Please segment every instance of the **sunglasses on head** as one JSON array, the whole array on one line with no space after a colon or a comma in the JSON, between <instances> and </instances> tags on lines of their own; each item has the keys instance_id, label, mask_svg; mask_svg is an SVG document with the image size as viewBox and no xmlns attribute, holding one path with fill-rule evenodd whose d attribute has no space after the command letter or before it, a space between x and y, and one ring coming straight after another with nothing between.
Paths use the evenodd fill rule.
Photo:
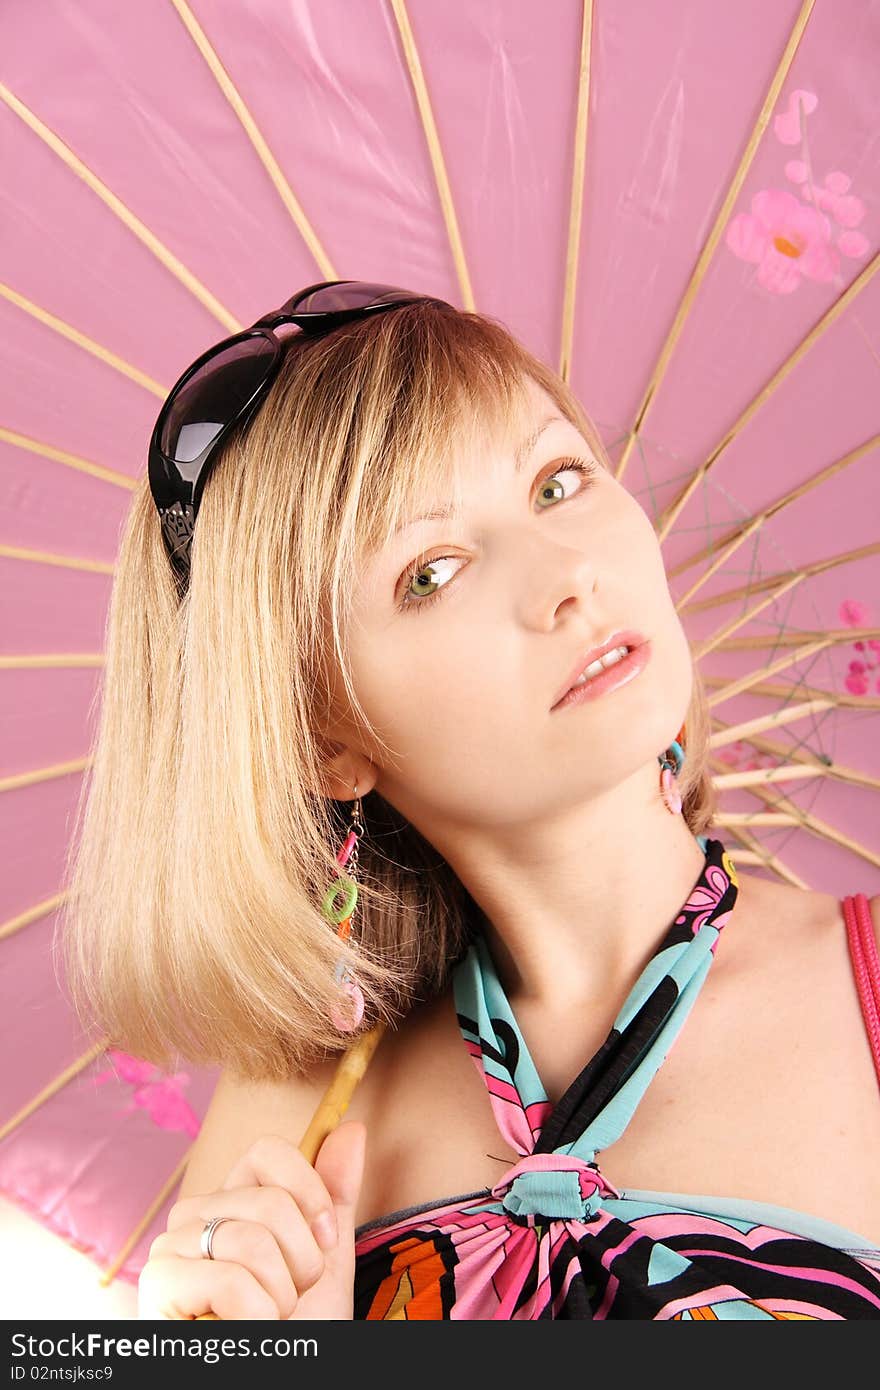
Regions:
<instances>
[{"instance_id":1,"label":"sunglasses on head","mask_svg":"<svg viewBox=\"0 0 880 1390\"><path fill-rule=\"evenodd\" d=\"M209 348L181 375L164 402L152 434L149 449L148 473L151 492L158 510L165 547L182 587L188 583L193 529L205 483L224 440L234 427L253 417L279 370L286 345L302 336L319 337L348 322L406 304L426 302L455 310L448 302L388 285L355 281L329 281L307 287L246 329ZM284 323L296 324L301 333L280 340L273 330Z\"/></svg>"}]
</instances>

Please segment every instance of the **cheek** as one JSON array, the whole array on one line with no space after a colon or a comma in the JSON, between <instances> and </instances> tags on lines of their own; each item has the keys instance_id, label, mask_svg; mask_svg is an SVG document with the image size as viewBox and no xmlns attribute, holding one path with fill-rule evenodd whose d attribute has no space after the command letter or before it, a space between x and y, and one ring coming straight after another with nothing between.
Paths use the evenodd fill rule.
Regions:
<instances>
[{"instance_id":1,"label":"cheek","mask_svg":"<svg viewBox=\"0 0 880 1390\"><path fill-rule=\"evenodd\" d=\"M434 620L434 616L409 614L400 618L393 638L372 653L360 652L357 690L378 734L391 750L391 757L379 759L386 764L392 784L399 778L409 786L434 787L431 796L436 798L438 787L449 783L452 762L457 768L452 781L458 784L468 769L480 766L479 777L486 777L484 762L498 757L497 743L503 740L503 704L505 681L500 654L487 661L485 635L481 636L478 624L459 625Z\"/></svg>"}]
</instances>

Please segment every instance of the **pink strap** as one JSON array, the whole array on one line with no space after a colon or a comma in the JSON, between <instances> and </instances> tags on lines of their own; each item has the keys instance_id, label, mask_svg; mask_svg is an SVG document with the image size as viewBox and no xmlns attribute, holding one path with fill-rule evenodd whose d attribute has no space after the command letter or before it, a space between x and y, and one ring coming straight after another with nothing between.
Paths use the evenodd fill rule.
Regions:
<instances>
[{"instance_id":1,"label":"pink strap","mask_svg":"<svg viewBox=\"0 0 880 1390\"><path fill-rule=\"evenodd\" d=\"M876 1072L880 1083L880 962L878 958L877 942L867 897L863 892L843 898L843 907L851 958L862 1011L865 1021Z\"/></svg>"}]
</instances>

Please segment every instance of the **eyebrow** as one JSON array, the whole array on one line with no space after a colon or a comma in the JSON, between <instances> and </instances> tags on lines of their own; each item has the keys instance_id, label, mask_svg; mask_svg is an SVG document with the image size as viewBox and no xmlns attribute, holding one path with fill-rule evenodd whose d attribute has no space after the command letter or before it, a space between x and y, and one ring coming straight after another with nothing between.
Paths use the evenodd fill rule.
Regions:
<instances>
[{"instance_id":1,"label":"eyebrow","mask_svg":"<svg viewBox=\"0 0 880 1390\"><path fill-rule=\"evenodd\" d=\"M522 471L542 434L554 423L571 423L567 418L557 414L546 418L514 451L515 470L517 474ZM448 518L454 515L452 508L442 507L408 520L395 529L393 535L397 535L422 521Z\"/></svg>"},{"instance_id":2,"label":"eyebrow","mask_svg":"<svg viewBox=\"0 0 880 1390\"><path fill-rule=\"evenodd\" d=\"M515 469L517 473L521 472L541 436L549 426L558 422L571 423L564 417L557 414L546 418L520 446L514 451Z\"/></svg>"}]
</instances>

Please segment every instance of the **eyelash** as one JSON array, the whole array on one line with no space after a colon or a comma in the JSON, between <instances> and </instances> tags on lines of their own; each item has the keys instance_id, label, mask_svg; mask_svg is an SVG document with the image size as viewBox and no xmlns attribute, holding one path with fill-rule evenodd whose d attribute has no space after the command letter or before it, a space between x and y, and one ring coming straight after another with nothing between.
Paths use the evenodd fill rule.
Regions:
<instances>
[{"instance_id":1,"label":"eyelash","mask_svg":"<svg viewBox=\"0 0 880 1390\"><path fill-rule=\"evenodd\" d=\"M433 594L417 598L408 595L408 586L425 566L434 561L457 557L444 555L421 556L400 578L405 581L403 598L397 605L398 612L423 609L441 597L450 584L441 585ZM573 457L562 460L561 464L545 477L541 485L562 472L573 471L582 475L585 483L574 496L579 496L593 486L598 474L598 466L592 461Z\"/></svg>"}]
</instances>

